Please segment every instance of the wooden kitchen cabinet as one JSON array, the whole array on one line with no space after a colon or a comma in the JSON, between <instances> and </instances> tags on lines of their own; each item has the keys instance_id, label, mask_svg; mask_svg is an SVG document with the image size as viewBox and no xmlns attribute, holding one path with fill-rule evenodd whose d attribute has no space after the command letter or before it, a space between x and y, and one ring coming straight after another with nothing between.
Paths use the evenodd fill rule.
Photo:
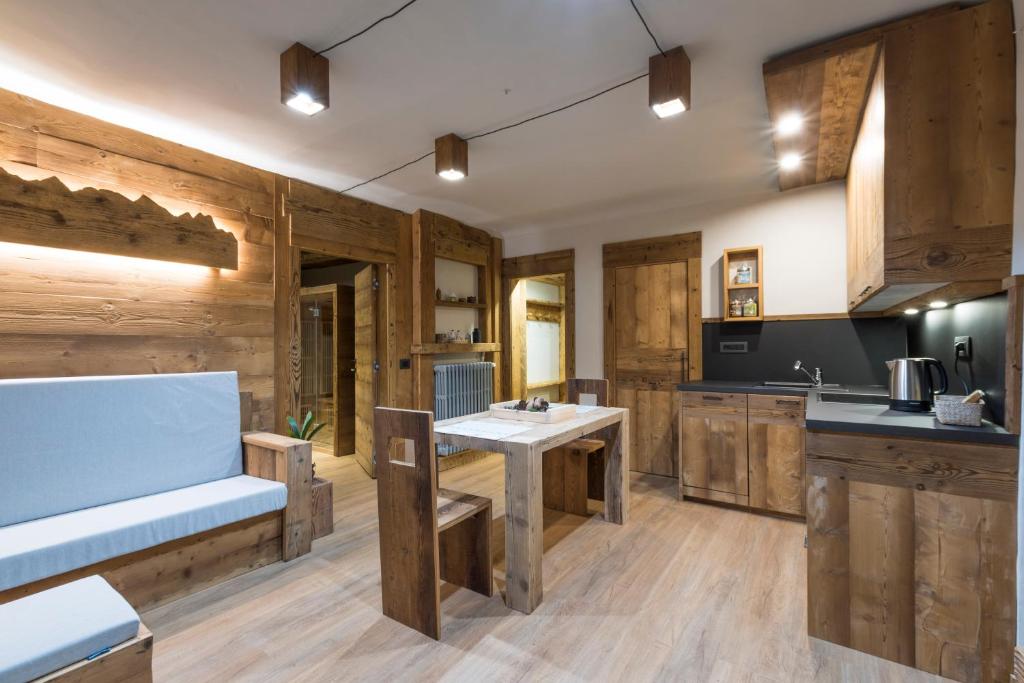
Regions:
<instances>
[{"instance_id":1,"label":"wooden kitchen cabinet","mask_svg":"<svg viewBox=\"0 0 1024 683\"><path fill-rule=\"evenodd\" d=\"M992 292L999 291L999 280L1010 273L1013 204L1015 120L1015 75L1012 12L1009 0L991 0L984 4L903 25L882 35L880 53L850 161L847 180L848 310L893 312L903 303L932 292L931 297L955 301L967 282L970 296L978 296L977 283L990 282Z\"/></svg>"},{"instance_id":2,"label":"wooden kitchen cabinet","mask_svg":"<svg viewBox=\"0 0 1024 683\"><path fill-rule=\"evenodd\" d=\"M747 394L700 392L683 392L680 416L680 495L743 505L748 505Z\"/></svg>"},{"instance_id":3,"label":"wooden kitchen cabinet","mask_svg":"<svg viewBox=\"0 0 1024 683\"><path fill-rule=\"evenodd\" d=\"M803 516L805 508L804 473L805 449L805 397L749 395L747 419L749 476L749 506L773 512Z\"/></svg>"}]
</instances>

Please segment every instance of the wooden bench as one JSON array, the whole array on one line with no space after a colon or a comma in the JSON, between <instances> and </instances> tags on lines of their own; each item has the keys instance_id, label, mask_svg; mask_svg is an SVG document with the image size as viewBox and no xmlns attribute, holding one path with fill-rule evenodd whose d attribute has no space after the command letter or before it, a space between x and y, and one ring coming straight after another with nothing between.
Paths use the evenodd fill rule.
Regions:
<instances>
[{"instance_id":1,"label":"wooden bench","mask_svg":"<svg viewBox=\"0 0 1024 683\"><path fill-rule=\"evenodd\" d=\"M545 452L543 456L543 503L546 508L579 515L588 515L588 499L604 501L605 443L600 439L578 439L563 446ZM595 395L595 405L608 406L608 380L568 379L567 384L568 403L579 404L580 395Z\"/></svg>"},{"instance_id":2,"label":"wooden bench","mask_svg":"<svg viewBox=\"0 0 1024 683\"><path fill-rule=\"evenodd\" d=\"M491 499L438 487L433 431L433 415L429 412L377 407L374 412L374 440L377 474L383 614L435 639L440 638L440 581L444 580L490 597L493 593L491 541Z\"/></svg>"}]
</instances>

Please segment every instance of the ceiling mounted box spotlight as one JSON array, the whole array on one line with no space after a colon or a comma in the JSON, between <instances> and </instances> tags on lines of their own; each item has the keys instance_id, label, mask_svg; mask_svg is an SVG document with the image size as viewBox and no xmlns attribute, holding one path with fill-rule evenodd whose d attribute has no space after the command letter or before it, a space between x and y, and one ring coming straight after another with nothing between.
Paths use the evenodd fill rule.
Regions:
<instances>
[{"instance_id":1,"label":"ceiling mounted box spotlight","mask_svg":"<svg viewBox=\"0 0 1024 683\"><path fill-rule=\"evenodd\" d=\"M468 142L454 134L449 134L435 139L435 173L444 179L452 181L460 180L468 176Z\"/></svg>"},{"instance_id":2,"label":"ceiling mounted box spotlight","mask_svg":"<svg viewBox=\"0 0 1024 683\"><path fill-rule=\"evenodd\" d=\"M666 52L651 56L649 62L649 105L659 118L665 118L687 111L690 107L691 85L691 67L689 58L681 45Z\"/></svg>"},{"instance_id":3,"label":"ceiling mounted box spotlight","mask_svg":"<svg viewBox=\"0 0 1024 683\"><path fill-rule=\"evenodd\" d=\"M329 108L329 60L301 43L295 43L280 56L281 103L307 115L311 116Z\"/></svg>"}]
</instances>

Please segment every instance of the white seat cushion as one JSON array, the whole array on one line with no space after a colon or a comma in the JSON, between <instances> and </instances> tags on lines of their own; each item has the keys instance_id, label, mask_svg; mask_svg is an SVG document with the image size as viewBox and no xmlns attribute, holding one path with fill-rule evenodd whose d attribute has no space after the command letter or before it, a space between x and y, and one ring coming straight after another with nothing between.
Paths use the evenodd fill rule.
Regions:
<instances>
[{"instance_id":1,"label":"white seat cushion","mask_svg":"<svg viewBox=\"0 0 1024 683\"><path fill-rule=\"evenodd\" d=\"M90 565L101 561L284 508L287 500L286 484L243 475L212 482L31 521L0 528L0 591Z\"/></svg>"},{"instance_id":2,"label":"white seat cushion","mask_svg":"<svg viewBox=\"0 0 1024 683\"><path fill-rule=\"evenodd\" d=\"M23 683L58 670L136 637L141 622L133 608L100 576L90 576L0 606L0 623L6 626L0 639L0 683Z\"/></svg>"}]
</instances>

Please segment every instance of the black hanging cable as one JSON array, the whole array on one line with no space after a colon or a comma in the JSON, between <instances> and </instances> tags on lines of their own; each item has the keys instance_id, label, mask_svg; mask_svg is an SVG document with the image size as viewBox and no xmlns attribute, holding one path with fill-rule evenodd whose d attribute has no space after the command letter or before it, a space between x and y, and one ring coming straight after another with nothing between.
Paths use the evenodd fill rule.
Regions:
<instances>
[{"instance_id":1,"label":"black hanging cable","mask_svg":"<svg viewBox=\"0 0 1024 683\"><path fill-rule=\"evenodd\" d=\"M632 6L637 15L647 32L650 36L660 54L665 57L665 54L657 40L637 6L634 0L629 0Z\"/></svg>"},{"instance_id":2,"label":"black hanging cable","mask_svg":"<svg viewBox=\"0 0 1024 683\"><path fill-rule=\"evenodd\" d=\"M526 118L520 121L466 137L464 140L468 141L477 139L511 129L566 110L589 101L620 88L647 77L646 72L593 94L552 110ZM367 180L342 190L339 192L346 193L404 169L435 154L433 150L415 159Z\"/></svg>"},{"instance_id":3,"label":"black hanging cable","mask_svg":"<svg viewBox=\"0 0 1024 683\"><path fill-rule=\"evenodd\" d=\"M360 31L318 52L317 55L321 55L342 45L364 34L383 22L396 16L418 0L408 0L406 3L392 13L382 17Z\"/></svg>"}]
</instances>

